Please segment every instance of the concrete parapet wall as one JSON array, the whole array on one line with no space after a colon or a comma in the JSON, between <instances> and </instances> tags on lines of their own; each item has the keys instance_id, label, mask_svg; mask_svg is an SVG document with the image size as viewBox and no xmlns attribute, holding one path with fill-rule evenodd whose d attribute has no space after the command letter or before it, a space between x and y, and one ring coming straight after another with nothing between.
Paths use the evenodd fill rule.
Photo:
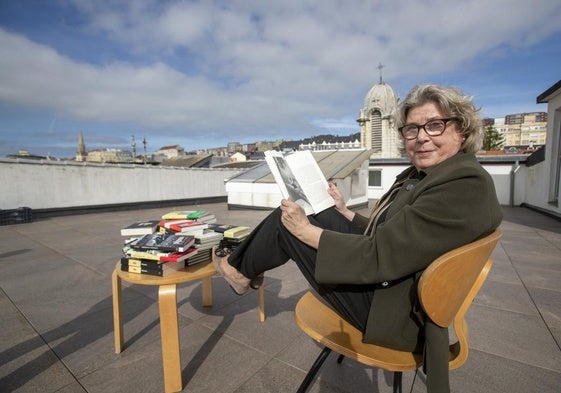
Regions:
<instances>
[{"instance_id":1,"label":"concrete parapet wall","mask_svg":"<svg viewBox=\"0 0 561 393\"><path fill-rule=\"evenodd\" d=\"M93 206L158 201L220 197L226 197L225 180L240 173L240 169L200 169L136 165L125 165L78 163L73 162L0 159L0 209L9 209L25 206L34 209L53 209L82 206Z\"/></svg>"}]
</instances>

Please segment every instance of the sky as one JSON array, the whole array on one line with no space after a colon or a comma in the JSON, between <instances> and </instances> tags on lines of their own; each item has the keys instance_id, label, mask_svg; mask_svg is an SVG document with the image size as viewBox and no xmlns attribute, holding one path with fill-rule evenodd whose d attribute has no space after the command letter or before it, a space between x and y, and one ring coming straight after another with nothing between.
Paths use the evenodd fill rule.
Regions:
<instances>
[{"instance_id":1,"label":"sky","mask_svg":"<svg viewBox=\"0 0 561 393\"><path fill-rule=\"evenodd\" d=\"M382 78L401 99L416 84L434 83L458 86L480 107L482 117L503 117L511 113L547 111L547 104L536 104L536 97L561 79L561 0L321 0L225 0L183 1L125 0L0 0L0 158L23 149L33 154L65 158L75 157L81 131L87 150L110 148L130 149L133 134L140 153L144 137L148 154L168 145L181 145L186 151L225 146L229 142L247 143L285 139L298 139L324 134L349 135L358 131L357 117L368 91L380 80L380 65Z\"/></svg>"}]
</instances>

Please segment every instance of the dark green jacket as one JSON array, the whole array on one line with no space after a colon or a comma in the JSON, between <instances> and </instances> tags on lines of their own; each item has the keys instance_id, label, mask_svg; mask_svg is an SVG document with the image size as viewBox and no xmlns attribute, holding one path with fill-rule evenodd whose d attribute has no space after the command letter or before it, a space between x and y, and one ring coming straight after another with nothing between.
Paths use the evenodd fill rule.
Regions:
<instances>
[{"instance_id":1,"label":"dark green jacket","mask_svg":"<svg viewBox=\"0 0 561 393\"><path fill-rule=\"evenodd\" d=\"M431 346L425 368L441 374L443 365L430 365L428 359L443 361L444 351L448 350L448 331L424 320L422 313L418 309L416 285L422 271L435 259L446 252L490 234L501 222L502 214L492 179L472 154L460 153L425 171L422 179L407 179L390 206L384 222L380 224L373 236L356 235L324 230L321 236L317 255L315 276L320 284L375 284L390 283L385 287L381 285L375 292L363 341L398 349L419 351L426 342L441 344ZM357 214L352 222L360 228L366 228L369 219ZM397 177L397 181L407 178L417 170L411 166ZM437 378L448 380L447 351L445 373Z\"/></svg>"}]
</instances>

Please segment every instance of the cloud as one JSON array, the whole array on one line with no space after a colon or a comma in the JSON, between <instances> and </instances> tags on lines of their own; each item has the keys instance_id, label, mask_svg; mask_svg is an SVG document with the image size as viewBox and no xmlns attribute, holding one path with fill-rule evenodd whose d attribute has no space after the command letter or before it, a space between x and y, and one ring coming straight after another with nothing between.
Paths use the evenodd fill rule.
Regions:
<instances>
[{"instance_id":1,"label":"cloud","mask_svg":"<svg viewBox=\"0 0 561 393\"><path fill-rule=\"evenodd\" d=\"M413 83L474 66L487 57L503 57L511 55L561 30L557 24L544 22L561 15L561 3L549 1L465 0L453 2L447 0L403 1L324 1L290 0L271 2L242 0L222 1L108 1L69 0L59 3L78 13L81 23L79 33L117 49L101 51L102 61L94 62L76 58L64 46L64 41L47 45L0 27L0 101L8 105L36 108L52 112L57 116L92 122L132 124L164 133L203 135L228 132L235 138L263 135L317 134L317 126L328 128L330 124L316 119L344 119L357 113L367 92L378 79L377 65L382 61L384 77L403 96Z\"/></svg>"}]
</instances>

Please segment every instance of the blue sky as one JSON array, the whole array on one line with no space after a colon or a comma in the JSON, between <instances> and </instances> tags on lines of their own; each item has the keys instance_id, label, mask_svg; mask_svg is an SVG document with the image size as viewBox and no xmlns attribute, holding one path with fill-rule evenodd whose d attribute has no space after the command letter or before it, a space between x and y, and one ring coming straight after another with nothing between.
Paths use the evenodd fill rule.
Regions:
<instances>
[{"instance_id":1,"label":"blue sky","mask_svg":"<svg viewBox=\"0 0 561 393\"><path fill-rule=\"evenodd\" d=\"M413 85L421 83L453 84L474 97L483 117L501 117L510 113L546 111L546 104L536 104L536 97L561 79L561 1L553 0L425 0L421 1L391 0L280 0L276 1L242 0L221 1L91 0L0 0L0 157L25 149L34 154L73 158L81 130L88 150L99 148L130 148L132 134L141 150L144 136L149 154L164 145L181 144L186 150L224 146L230 141L249 142L299 138L328 133L347 135L358 131L356 119L368 90L379 81L378 64L383 63L383 78L402 99Z\"/></svg>"}]
</instances>

